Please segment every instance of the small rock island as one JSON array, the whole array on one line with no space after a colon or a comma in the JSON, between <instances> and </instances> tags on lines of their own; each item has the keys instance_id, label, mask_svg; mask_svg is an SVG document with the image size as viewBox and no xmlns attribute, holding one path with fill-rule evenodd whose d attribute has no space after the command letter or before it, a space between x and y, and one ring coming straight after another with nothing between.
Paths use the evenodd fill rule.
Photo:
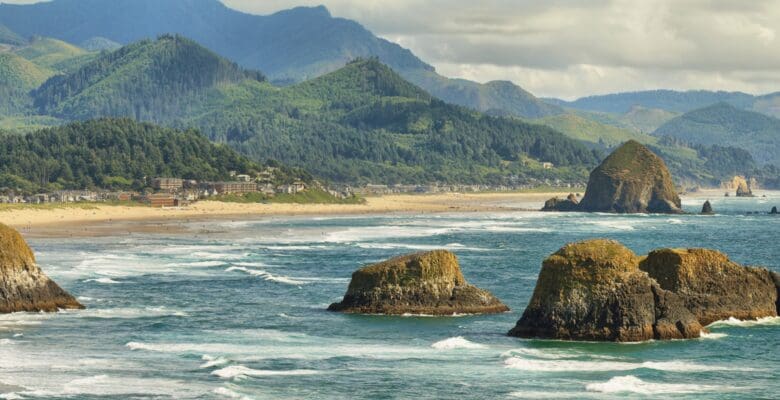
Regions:
<instances>
[{"instance_id":1,"label":"small rock island","mask_svg":"<svg viewBox=\"0 0 780 400\"><path fill-rule=\"evenodd\" d=\"M53 312L62 309L81 309L85 308L78 301L45 275L37 265L32 251L22 236L16 230L0 223L0 313L25 312Z\"/></svg>"},{"instance_id":2,"label":"small rock island","mask_svg":"<svg viewBox=\"0 0 780 400\"><path fill-rule=\"evenodd\" d=\"M349 313L384 314L392 315L413 314L442 315L500 313L510 309L490 293L467 283L461 272L457 257L451 252L443 250L435 250L404 255L362 268L353 273L347 292L341 302L331 304L328 310Z\"/></svg>"},{"instance_id":3,"label":"small rock island","mask_svg":"<svg viewBox=\"0 0 780 400\"><path fill-rule=\"evenodd\" d=\"M671 175L663 160L639 142L630 139L615 150L595 169L591 172L584 197L578 204L570 198L566 200L551 199L546 202L543 211L573 211L623 213L667 213L671 214L682 213L680 198L675 189Z\"/></svg>"},{"instance_id":4,"label":"small rock island","mask_svg":"<svg viewBox=\"0 0 780 400\"><path fill-rule=\"evenodd\" d=\"M780 305L780 275L763 268L746 267L733 262L723 253L706 249L658 249L641 258L617 241L594 239L566 245L544 261L533 295L526 310L509 335L526 338L537 338L623 342L634 341L694 338L699 337L705 326L717 321L730 318L751 319L777 316Z\"/></svg>"}]
</instances>

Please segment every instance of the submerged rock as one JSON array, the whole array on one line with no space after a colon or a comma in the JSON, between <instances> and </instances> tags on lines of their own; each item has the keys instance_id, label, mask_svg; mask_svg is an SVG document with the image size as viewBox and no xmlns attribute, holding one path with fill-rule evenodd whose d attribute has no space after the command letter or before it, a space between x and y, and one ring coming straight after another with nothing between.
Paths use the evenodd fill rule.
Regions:
<instances>
[{"instance_id":1,"label":"submerged rock","mask_svg":"<svg viewBox=\"0 0 780 400\"><path fill-rule=\"evenodd\" d=\"M633 252L616 241L596 239L566 245L544 261L533 295L527 308L509 335L528 338L545 338L575 340L620 341L641 341L653 339L678 339L699 337L702 327L676 294L663 289L644 272L639 269L639 258Z\"/></svg>"},{"instance_id":2,"label":"submerged rock","mask_svg":"<svg viewBox=\"0 0 780 400\"><path fill-rule=\"evenodd\" d=\"M582 200L576 207L576 211L627 213L681 213L681 201L674 187L671 176L663 160L637 141L630 140L619 147L591 172L586 191ZM570 211L571 204L564 202L548 204L554 207L547 210Z\"/></svg>"},{"instance_id":3,"label":"submerged rock","mask_svg":"<svg viewBox=\"0 0 780 400\"><path fill-rule=\"evenodd\" d=\"M84 308L78 301L45 275L37 265L32 251L23 238L16 230L0 223L0 313L6 313L26 311L31 312L52 312L61 309L79 309Z\"/></svg>"},{"instance_id":4,"label":"submerged rock","mask_svg":"<svg viewBox=\"0 0 780 400\"><path fill-rule=\"evenodd\" d=\"M443 250L436 250L405 255L362 268L354 272L346 293L342 301L330 305L329 310L352 313L390 314L392 315L409 314L451 315L457 313L469 314L506 312L509 308L488 292L468 284L461 272L457 258L453 253Z\"/></svg>"},{"instance_id":5,"label":"submerged rock","mask_svg":"<svg viewBox=\"0 0 780 400\"><path fill-rule=\"evenodd\" d=\"M777 289L773 277L767 269L746 267L733 262L724 254L715 250L701 249L660 249L651 252L639 265L640 269L646 272L660 284L663 289L673 292L681 298L687 307L698 319L701 324L705 326L713 322L733 317L739 319L754 319L777 315Z\"/></svg>"},{"instance_id":6,"label":"submerged rock","mask_svg":"<svg viewBox=\"0 0 780 400\"><path fill-rule=\"evenodd\" d=\"M703 205L701 213L703 215L714 215L714 212L710 202L707 199Z\"/></svg>"},{"instance_id":7,"label":"submerged rock","mask_svg":"<svg viewBox=\"0 0 780 400\"><path fill-rule=\"evenodd\" d=\"M579 202L577 198L574 194L569 194L566 199L560 199L557 197L552 198L546 201L544 206L541 211L577 211L578 209Z\"/></svg>"}]
</instances>

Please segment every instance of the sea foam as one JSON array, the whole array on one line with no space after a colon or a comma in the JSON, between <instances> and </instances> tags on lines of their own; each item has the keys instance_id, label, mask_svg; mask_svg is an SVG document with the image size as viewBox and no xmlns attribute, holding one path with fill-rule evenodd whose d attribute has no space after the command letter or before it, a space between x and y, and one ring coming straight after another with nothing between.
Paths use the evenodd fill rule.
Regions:
<instances>
[{"instance_id":1,"label":"sea foam","mask_svg":"<svg viewBox=\"0 0 780 400\"><path fill-rule=\"evenodd\" d=\"M586 390L594 392L605 393L634 393L646 395L660 395L694 393L708 392L728 390L731 388L721 386L692 384L656 383L644 381L633 375L613 377L606 382L598 383L591 383L586 385Z\"/></svg>"},{"instance_id":2,"label":"sea foam","mask_svg":"<svg viewBox=\"0 0 780 400\"><path fill-rule=\"evenodd\" d=\"M319 374L319 371L313 370L260 370L254 369L241 365L233 365L212 372L212 375L214 375L224 379L239 379L247 377L259 377L282 376L298 376Z\"/></svg>"},{"instance_id":3,"label":"sea foam","mask_svg":"<svg viewBox=\"0 0 780 400\"><path fill-rule=\"evenodd\" d=\"M460 336L439 341L431 345L432 348L439 350L464 349L482 349L488 346L472 342Z\"/></svg>"},{"instance_id":4,"label":"sea foam","mask_svg":"<svg viewBox=\"0 0 780 400\"><path fill-rule=\"evenodd\" d=\"M716 321L709 325L711 327L727 326L740 327L768 326L780 325L780 316L776 317L766 317L760 318L756 320L741 320L731 317L726 320Z\"/></svg>"}]
</instances>

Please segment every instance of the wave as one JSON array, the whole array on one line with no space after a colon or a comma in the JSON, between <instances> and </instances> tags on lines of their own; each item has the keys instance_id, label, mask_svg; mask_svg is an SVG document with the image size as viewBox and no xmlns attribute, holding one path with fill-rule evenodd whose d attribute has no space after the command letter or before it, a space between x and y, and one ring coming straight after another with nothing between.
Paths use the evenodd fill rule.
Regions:
<instances>
[{"instance_id":1,"label":"wave","mask_svg":"<svg viewBox=\"0 0 780 400\"><path fill-rule=\"evenodd\" d=\"M741 320L731 317L726 320L716 321L709 325L709 327L718 327L725 326L742 327L765 326L771 326L780 325L780 316L776 317L765 317L754 320Z\"/></svg>"},{"instance_id":2,"label":"wave","mask_svg":"<svg viewBox=\"0 0 780 400\"><path fill-rule=\"evenodd\" d=\"M292 285L302 285L308 283L303 280L284 276L274 275L266 271L260 270L251 269L244 267L239 267L235 266L226 269L225 272L240 271L244 272L250 275L260 277L267 281L271 281L281 283Z\"/></svg>"},{"instance_id":3,"label":"wave","mask_svg":"<svg viewBox=\"0 0 780 400\"><path fill-rule=\"evenodd\" d=\"M431 345L432 348L439 350L464 349L482 349L488 347L484 345L472 342L460 336L439 341Z\"/></svg>"},{"instance_id":4,"label":"wave","mask_svg":"<svg viewBox=\"0 0 780 400\"><path fill-rule=\"evenodd\" d=\"M213 371L212 374L224 379L239 379L247 377L259 377L282 376L301 376L318 374L320 371L312 370L260 370L254 369L241 365L235 365Z\"/></svg>"},{"instance_id":5,"label":"wave","mask_svg":"<svg viewBox=\"0 0 780 400\"><path fill-rule=\"evenodd\" d=\"M74 379L55 389L51 388L37 389L26 388L21 391L2 394L4 399L15 399L32 397L47 398L57 398L79 396L137 396L141 395L148 396L179 398L195 398L200 390L190 385L176 380L152 378L116 377L104 374Z\"/></svg>"},{"instance_id":6,"label":"wave","mask_svg":"<svg viewBox=\"0 0 780 400\"><path fill-rule=\"evenodd\" d=\"M166 266L175 267L213 267L222 266L228 263L227 262L214 260L215 261L200 261L192 262L170 263Z\"/></svg>"},{"instance_id":7,"label":"wave","mask_svg":"<svg viewBox=\"0 0 780 400\"><path fill-rule=\"evenodd\" d=\"M213 390L212 393L216 394L222 398L235 399L249 399L249 398L239 393L224 387L220 387Z\"/></svg>"},{"instance_id":8,"label":"wave","mask_svg":"<svg viewBox=\"0 0 780 400\"><path fill-rule=\"evenodd\" d=\"M727 334L723 333L718 333L708 332L702 331L700 334L700 338L703 339L714 340L721 339L728 336Z\"/></svg>"},{"instance_id":9,"label":"wave","mask_svg":"<svg viewBox=\"0 0 780 400\"><path fill-rule=\"evenodd\" d=\"M12 345L16 343L16 342L12 340L7 338L2 338L4 339L0 339L0 346L5 345Z\"/></svg>"},{"instance_id":10,"label":"wave","mask_svg":"<svg viewBox=\"0 0 780 400\"><path fill-rule=\"evenodd\" d=\"M516 356L526 356L550 360L570 359L574 359L586 357L590 359L613 360L621 360L621 358L614 356L602 355L594 354L590 352L579 351L570 349L549 349L519 348L517 349L508 350L500 355L505 358Z\"/></svg>"},{"instance_id":11,"label":"wave","mask_svg":"<svg viewBox=\"0 0 780 400\"><path fill-rule=\"evenodd\" d=\"M549 372L612 371L628 371L642 369L648 369L671 372L698 372L721 371L753 371L753 368L736 368L728 366L710 365L705 365L682 361L669 361L665 362L653 361L640 362L618 361L589 361L566 359L546 360L532 359L514 356L504 360L504 364L508 368L526 371L541 372Z\"/></svg>"},{"instance_id":12,"label":"wave","mask_svg":"<svg viewBox=\"0 0 780 400\"><path fill-rule=\"evenodd\" d=\"M586 391L605 393L633 393L647 395L659 395L695 393L730 390L735 388L711 385L691 384L657 383L644 381L633 375L613 377L606 382L596 383L591 383L586 385Z\"/></svg>"},{"instance_id":13,"label":"wave","mask_svg":"<svg viewBox=\"0 0 780 400\"><path fill-rule=\"evenodd\" d=\"M361 243L356 246L365 249L404 249L428 251L441 249L453 251L458 250L479 252L490 251L490 249L475 247L468 247L458 243L451 243L443 245L426 245L402 243Z\"/></svg>"},{"instance_id":14,"label":"wave","mask_svg":"<svg viewBox=\"0 0 780 400\"><path fill-rule=\"evenodd\" d=\"M101 278L97 278L87 279L82 282L88 283L89 282L94 282L104 284L118 284L122 282L120 282L107 277L103 277Z\"/></svg>"},{"instance_id":15,"label":"wave","mask_svg":"<svg viewBox=\"0 0 780 400\"><path fill-rule=\"evenodd\" d=\"M206 369L226 364L230 361L223 357L215 357L207 355L203 355L202 358L206 362L200 365L200 369Z\"/></svg>"}]
</instances>

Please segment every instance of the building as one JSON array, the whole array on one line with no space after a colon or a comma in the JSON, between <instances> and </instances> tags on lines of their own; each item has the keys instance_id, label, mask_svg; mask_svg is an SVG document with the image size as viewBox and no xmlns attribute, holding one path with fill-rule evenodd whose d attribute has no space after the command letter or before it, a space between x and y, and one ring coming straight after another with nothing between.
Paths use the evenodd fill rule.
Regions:
<instances>
[{"instance_id":1,"label":"building","mask_svg":"<svg viewBox=\"0 0 780 400\"><path fill-rule=\"evenodd\" d=\"M229 182L217 182L213 184L213 188L215 189L218 194L240 194L256 192L258 191L257 184L253 182L246 182L233 181Z\"/></svg>"},{"instance_id":2,"label":"building","mask_svg":"<svg viewBox=\"0 0 780 400\"><path fill-rule=\"evenodd\" d=\"M240 174L235 176L236 180L242 182L249 182L251 181L251 177L248 175L244 174Z\"/></svg>"},{"instance_id":3,"label":"building","mask_svg":"<svg viewBox=\"0 0 780 400\"><path fill-rule=\"evenodd\" d=\"M147 201L151 207L155 208L174 207L176 206L176 200L174 196L166 194L152 194L147 196Z\"/></svg>"},{"instance_id":4,"label":"building","mask_svg":"<svg viewBox=\"0 0 780 400\"><path fill-rule=\"evenodd\" d=\"M164 191L176 191L181 189L184 184L184 180L177 178L159 177L153 179L153 188L157 190Z\"/></svg>"},{"instance_id":5,"label":"building","mask_svg":"<svg viewBox=\"0 0 780 400\"><path fill-rule=\"evenodd\" d=\"M554 164L550 162L543 162L542 165L543 169L552 169L554 166Z\"/></svg>"}]
</instances>

